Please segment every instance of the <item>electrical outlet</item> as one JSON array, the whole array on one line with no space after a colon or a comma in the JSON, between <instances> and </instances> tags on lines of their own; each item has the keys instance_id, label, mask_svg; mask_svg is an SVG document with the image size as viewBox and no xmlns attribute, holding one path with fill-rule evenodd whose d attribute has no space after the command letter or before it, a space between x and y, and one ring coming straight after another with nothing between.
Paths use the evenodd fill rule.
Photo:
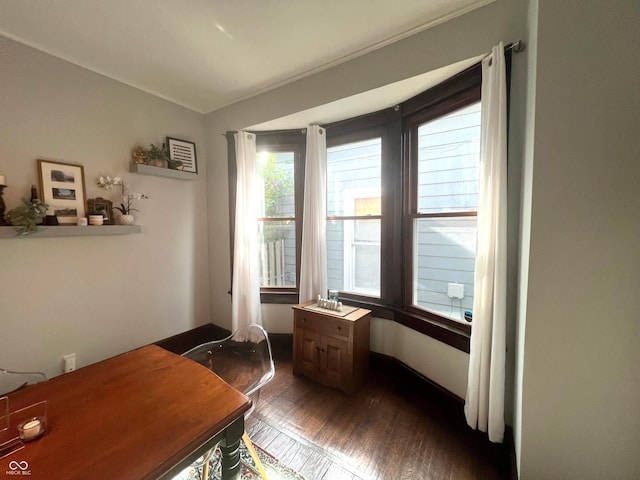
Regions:
<instances>
[{"instance_id":1,"label":"electrical outlet","mask_svg":"<svg viewBox=\"0 0 640 480\"><path fill-rule=\"evenodd\" d=\"M76 355L75 353L71 353L63 356L63 373L67 373L72 372L76 369Z\"/></svg>"},{"instance_id":2,"label":"electrical outlet","mask_svg":"<svg viewBox=\"0 0 640 480\"><path fill-rule=\"evenodd\" d=\"M456 283L448 283L448 290L447 295L451 298L455 298L462 299L464 296L464 284Z\"/></svg>"}]
</instances>

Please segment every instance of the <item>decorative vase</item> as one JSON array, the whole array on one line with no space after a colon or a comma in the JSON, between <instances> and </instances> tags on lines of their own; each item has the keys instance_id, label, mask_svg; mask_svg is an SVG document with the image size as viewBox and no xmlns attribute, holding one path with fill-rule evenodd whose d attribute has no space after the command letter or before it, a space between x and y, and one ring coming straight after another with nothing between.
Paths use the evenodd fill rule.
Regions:
<instances>
[{"instance_id":1,"label":"decorative vase","mask_svg":"<svg viewBox=\"0 0 640 480\"><path fill-rule=\"evenodd\" d=\"M120 225L131 225L134 223L134 219L133 215L122 215L118 217L118 221Z\"/></svg>"}]
</instances>

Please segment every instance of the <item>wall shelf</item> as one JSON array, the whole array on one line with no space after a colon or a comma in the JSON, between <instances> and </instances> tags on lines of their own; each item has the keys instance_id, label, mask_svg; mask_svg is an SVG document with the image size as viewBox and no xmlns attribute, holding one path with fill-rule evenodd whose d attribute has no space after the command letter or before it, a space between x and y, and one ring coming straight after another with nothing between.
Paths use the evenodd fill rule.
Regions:
<instances>
[{"instance_id":1,"label":"wall shelf","mask_svg":"<svg viewBox=\"0 0 640 480\"><path fill-rule=\"evenodd\" d=\"M14 227L6 226L0 227L0 239L44 238L63 237L96 236L121 235L141 233L141 226L137 225L116 225L86 226L65 225L61 226L39 226L38 232L24 236L17 235Z\"/></svg>"},{"instance_id":2,"label":"wall shelf","mask_svg":"<svg viewBox=\"0 0 640 480\"><path fill-rule=\"evenodd\" d=\"M156 176L176 179L185 180L190 180L192 181L197 179L197 173L187 172L165 168L151 166L149 165L132 163L130 166L130 172L139 174Z\"/></svg>"}]
</instances>

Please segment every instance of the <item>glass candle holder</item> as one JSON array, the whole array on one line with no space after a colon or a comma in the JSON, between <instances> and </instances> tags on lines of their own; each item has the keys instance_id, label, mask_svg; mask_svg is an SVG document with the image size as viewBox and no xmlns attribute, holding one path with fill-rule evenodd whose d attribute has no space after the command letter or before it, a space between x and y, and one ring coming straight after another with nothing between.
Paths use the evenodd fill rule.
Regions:
<instances>
[{"instance_id":1,"label":"glass candle holder","mask_svg":"<svg viewBox=\"0 0 640 480\"><path fill-rule=\"evenodd\" d=\"M42 416L36 416L23 421L18 425L18 432L21 440L26 441L30 441L34 440L38 438L44 434L46 430L46 417Z\"/></svg>"},{"instance_id":2,"label":"glass candle holder","mask_svg":"<svg viewBox=\"0 0 640 480\"><path fill-rule=\"evenodd\" d=\"M47 401L42 401L15 411L10 414L12 418L11 424L17 425L17 432L20 439L24 442L32 441L41 437L47 430Z\"/></svg>"}]
</instances>

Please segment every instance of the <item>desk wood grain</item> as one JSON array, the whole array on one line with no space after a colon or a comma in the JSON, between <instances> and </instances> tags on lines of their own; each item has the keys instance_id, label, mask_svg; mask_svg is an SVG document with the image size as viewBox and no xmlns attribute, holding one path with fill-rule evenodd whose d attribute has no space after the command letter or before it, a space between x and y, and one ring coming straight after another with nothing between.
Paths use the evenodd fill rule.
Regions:
<instances>
[{"instance_id":1,"label":"desk wood grain","mask_svg":"<svg viewBox=\"0 0 640 480\"><path fill-rule=\"evenodd\" d=\"M131 480L159 478L240 417L252 404L246 396L232 388L209 370L196 363L154 345L150 345L77 370L9 395L10 409L14 410L46 399L48 403L48 431L42 438L26 444L25 448L0 460L0 474L9 471L9 461L27 461L32 479L72 479Z\"/></svg>"}]
</instances>

